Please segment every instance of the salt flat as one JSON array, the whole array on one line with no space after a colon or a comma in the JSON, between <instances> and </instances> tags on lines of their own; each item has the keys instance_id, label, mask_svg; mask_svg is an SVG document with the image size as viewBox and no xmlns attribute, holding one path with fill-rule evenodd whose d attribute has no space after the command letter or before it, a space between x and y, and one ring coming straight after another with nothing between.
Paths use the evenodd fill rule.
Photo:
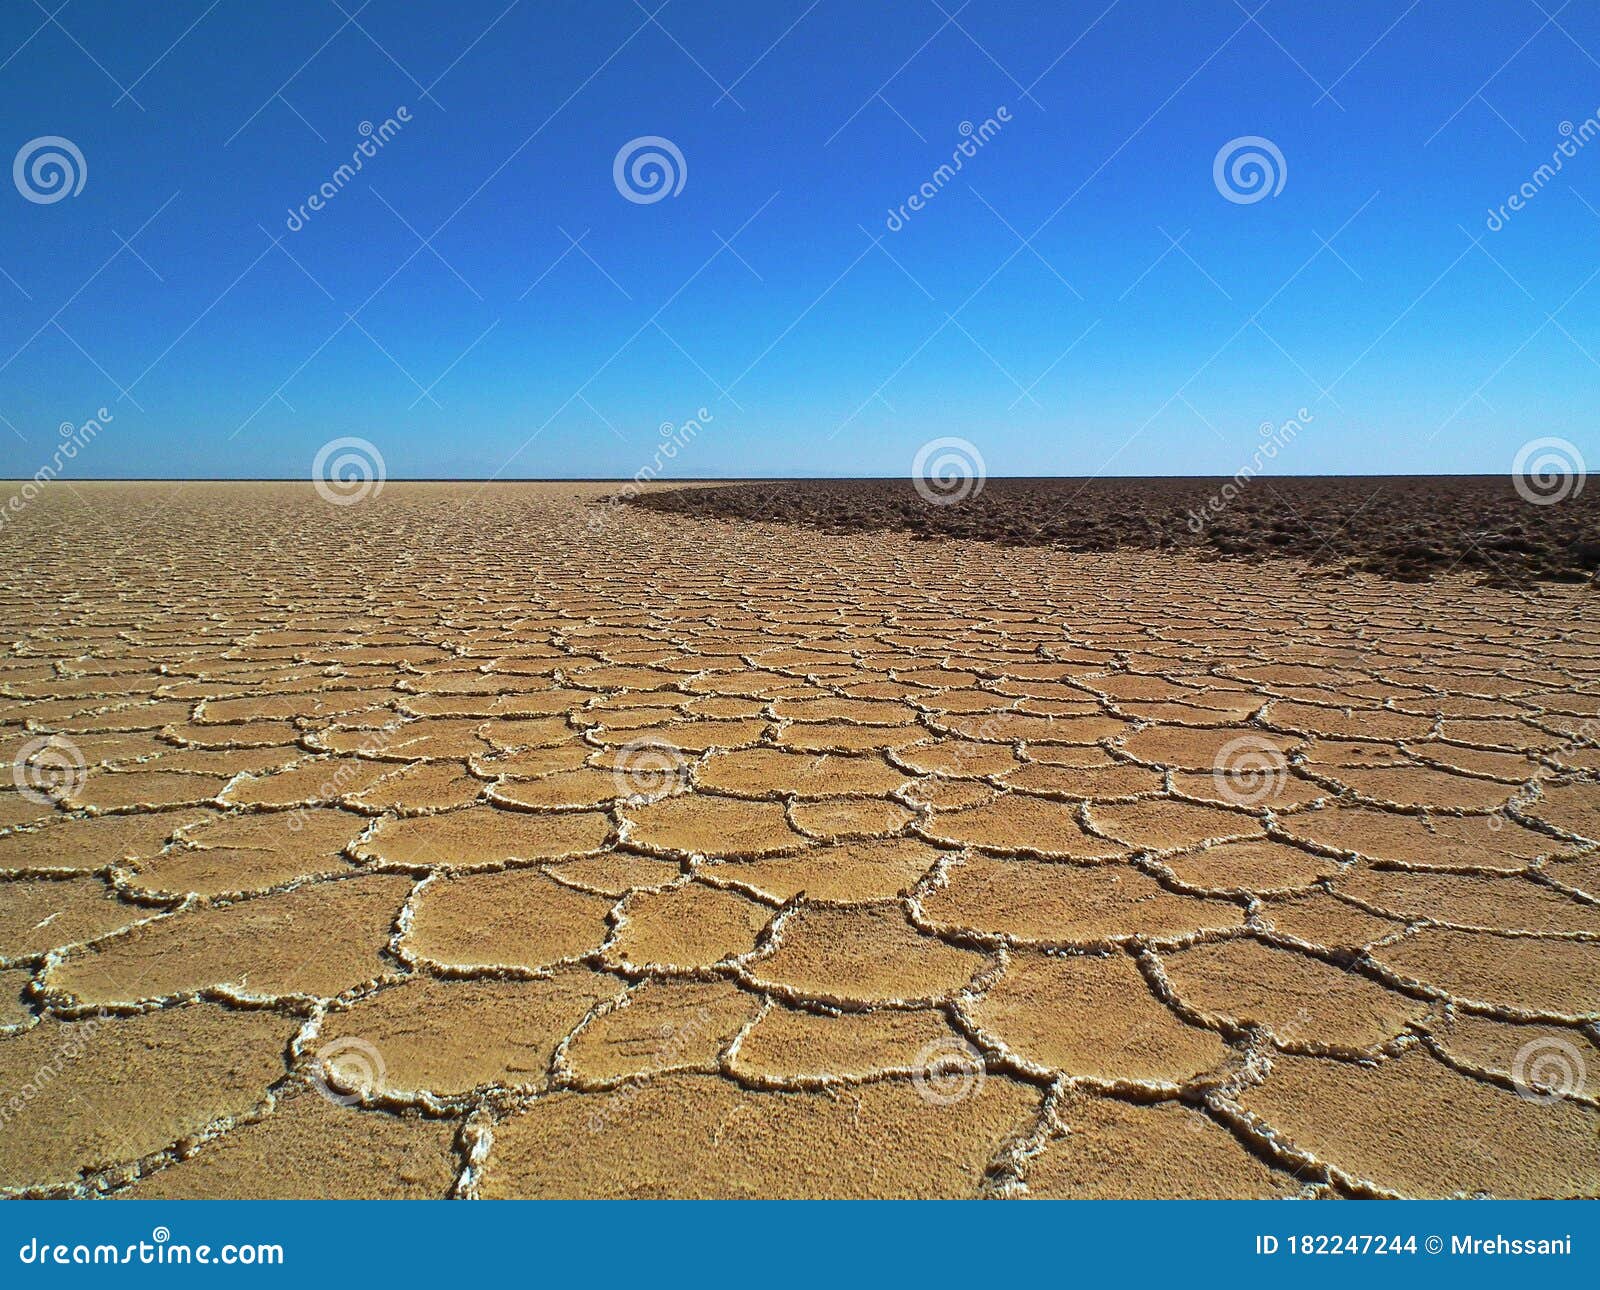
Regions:
<instances>
[{"instance_id":1,"label":"salt flat","mask_svg":"<svg viewBox=\"0 0 1600 1290\"><path fill-rule=\"evenodd\" d=\"M1589 588L1543 582L1502 590L1452 574L1421 585L1139 550L1086 553L708 518L607 503L609 484L389 485L351 505L331 505L308 484L54 485L0 531L0 718L14 775L0 797L0 1185L8 1194L174 1196L1144 1196L1403 1195L1593 1196L1600 1192L1600 615Z\"/></svg>"}]
</instances>

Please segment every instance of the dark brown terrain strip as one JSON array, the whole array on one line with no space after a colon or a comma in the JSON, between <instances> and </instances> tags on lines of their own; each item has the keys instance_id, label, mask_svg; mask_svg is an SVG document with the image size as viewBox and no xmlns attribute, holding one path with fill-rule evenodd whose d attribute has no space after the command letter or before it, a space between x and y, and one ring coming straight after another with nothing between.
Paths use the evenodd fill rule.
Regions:
<instances>
[{"instance_id":1,"label":"dark brown terrain strip","mask_svg":"<svg viewBox=\"0 0 1600 1290\"><path fill-rule=\"evenodd\" d=\"M1132 548L1183 551L1199 558L1257 560L1294 557L1325 568L1330 576L1366 571L1402 581L1423 581L1448 572L1476 573L1498 586L1540 581L1591 582L1600 563L1600 489L1579 487L1561 500L1538 504L1525 500L1510 477L1485 476L1259 478L1240 486L1232 478L990 479L980 491L945 505L927 501L911 480L794 480L648 491L630 500L656 510L703 517L792 523L836 533L899 530L925 538L987 539L1013 545L1050 546L1076 552L1104 552Z\"/></svg>"}]
</instances>

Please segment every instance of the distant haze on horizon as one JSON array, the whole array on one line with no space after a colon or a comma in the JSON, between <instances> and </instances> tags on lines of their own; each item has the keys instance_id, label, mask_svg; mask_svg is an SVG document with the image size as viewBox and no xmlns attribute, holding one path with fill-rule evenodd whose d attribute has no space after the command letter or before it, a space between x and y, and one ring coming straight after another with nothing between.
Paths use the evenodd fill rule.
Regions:
<instances>
[{"instance_id":1,"label":"distant haze on horizon","mask_svg":"<svg viewBox=\"0 0 1600 1290\"><path fill-rule=\"evenodd\" d=\"M264 7L186 0L150 7L77 0L63 10L11 5L0 14L0 146L13 164L0 199L0 477L23 479L52 464L62 478L304 478L349 451L377 453L387 479L905 478L931 439L968 440L990 477L1229 476L1248 466L1283 475L1505 474L1530 441L1566 439L1589 455L1600 342L1600 10L1499 0L1458 8L1398 1L1091 0L1085 4L782 0L729 9L693 0L345 4L300 0Z\"/></svg>"}]
</instances>

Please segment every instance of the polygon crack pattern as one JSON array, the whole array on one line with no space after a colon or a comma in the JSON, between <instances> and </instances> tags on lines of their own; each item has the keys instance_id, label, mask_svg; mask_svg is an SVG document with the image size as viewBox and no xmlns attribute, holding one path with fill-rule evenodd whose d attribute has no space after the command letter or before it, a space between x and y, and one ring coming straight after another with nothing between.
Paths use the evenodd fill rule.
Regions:
<instances>
[{"instance_id":1,"label":"polygon crack pattern","mask_svg":"<svg viewBox=\"0 0 1600 1290\"><path fill-rule=\"evenodd\" d=\"M1594 1196L1600 1186L1600 627L1587 589L1315 578L1290 560L1254 567L1151 552L1086 553L713 520L608 504L602 485L391 485L343 508L298 485L89 485L44 495L0 535L0 721L14 779L0 796L0 1186L6 1195L341 1196L723 1195Z\"/></svg>"}]
</instances>

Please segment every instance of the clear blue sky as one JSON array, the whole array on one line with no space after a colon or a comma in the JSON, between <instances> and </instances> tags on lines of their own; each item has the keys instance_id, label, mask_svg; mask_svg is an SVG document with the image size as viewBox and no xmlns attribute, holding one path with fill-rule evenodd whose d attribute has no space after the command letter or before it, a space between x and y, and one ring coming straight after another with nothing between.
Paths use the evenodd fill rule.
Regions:
<instances>
[{"instance_id":1,"label":"clear blue sky","mask_svg":"<svg viewBox=\"0 0 1600 1290\"><path fill-rule=\"evenodd\" d=\"M992 474L1232 474L1259 442L1258 426L1311 410L1314 420L1275 465L1282 473L1505 472L1519 444L1545 434L1592 443L1600 346L1600 138L1575 146L1600 104L1600 13L1562 0L1105 0L957 5L959 0L554 1L166 0L158 4L13 0L0 11L0 161L41 135L71 139L88 167L82 192L46 204L0 182L0 476L31 475L56 447L59 425L109 409L114 418L67 476L306 476L319 445L346 434L377 443L391 476L626 476L652 459L661 426L709 411L712 420L665 472L682 476L905 474L919 444L943 434L977 443ZM612 180L617 150L640 135L670 138L687 163L681 192L650 204L625 200ZM1244 135L1271 139L1287 167L1281 192L1250 204L1225 200L1212 178L1218 149ZM379 125L404 105L412 118L296 232L288 217L355 152L362 121ZM1010 118L947 183L931 179L965 136L1004 107ZM1492 232L1487 215L1527 181L1537 193ZM937 194L890 232L887 217L926 181ZM1576 130L1559 175L1536 182L1566 123Z\"/></svg>"}]
</instances>

